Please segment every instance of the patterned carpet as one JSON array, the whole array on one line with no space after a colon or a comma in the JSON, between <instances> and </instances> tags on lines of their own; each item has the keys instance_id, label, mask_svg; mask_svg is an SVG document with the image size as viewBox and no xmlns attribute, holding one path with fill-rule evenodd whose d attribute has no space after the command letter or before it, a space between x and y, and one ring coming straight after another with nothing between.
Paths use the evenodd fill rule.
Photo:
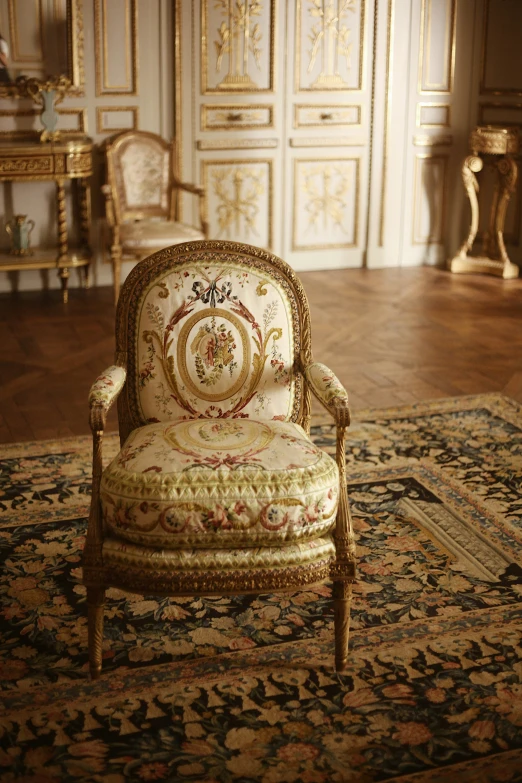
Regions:
<instances>
[{"instance_id":1,"label":"patterned carpet","mask_svg":"<svg viewBox=\"0 0 522 783\"><path fill-rule=\"evenodd\" d=\"M94 684L87 679L85 598L80 579L80 557L90 493L90 438L0 446L0 541L3 563L0 579L0 685L3 705L0 711L0 780L39 783L58 781L261 781L265 783L327 783L331 781L387 781L483 783L490 781L522 781L522 573L519 563L522 538L522 409L501 395L480 395L360 414L349 432L347 455L350 497L358 537L359 577L354 600L350 667L340 676L333 671L333 621L329 585L281 596L163 600L110 591L106 610L104 676ZM333 454L335 433L329 424L318 424L313 439ZM117 437L107 436L106 457L116 453Z\"/></svg>"}]
</instances>

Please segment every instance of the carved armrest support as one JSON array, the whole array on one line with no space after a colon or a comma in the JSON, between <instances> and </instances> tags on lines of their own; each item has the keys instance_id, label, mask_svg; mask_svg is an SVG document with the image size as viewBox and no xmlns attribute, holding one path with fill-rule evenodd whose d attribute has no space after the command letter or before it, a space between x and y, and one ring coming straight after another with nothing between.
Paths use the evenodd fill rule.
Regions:
<instances>
[{"instance_id":1,"label":"carved armrest support","mask_svg":"<svg viewBox=\"0 0 522 783\"><path fill-rule=\"evenodd\" d=\"M126 369L120 366L112 365L101 374L96 380L92 386L89 395L90 420L93 433L104 429L106 415L109 409L116 399L124 385L126 378Z\"/></svg>"},{"instance_id":2,"label":"carved armrest support","mask_svg":"<svg viewBox=\"0 0 522 783\"><path fill-rule=\"evenodd\" d=\"M336 435L336 460L339 471L339 503L337 512L335 529L333 536L336 552L336 558L331 570L331 578L337 581L348 583L354 582L356 578L356 552L355 539L349 505L346 471L346 453L345 446L346 426L338 425Z\"/></svg>"},{"instance_id":3,"label":"carved armrest support","mask_svg":"<svg viewBox=\"0 0 522 783\"><path fill-rule=\"evenodd\" d=\"M114 205L112 189L110 185L104 184L101 189L105 197L105 205L106 219L108 224L112 229L116 224Z\"/></svg>"},{"instance_id":4,"label":"carved armrest support","mask_svg":"<svg viewBox=\"0 0 522 783\"><path fill-rule=\"evenodd\" d=\"M91 505L84 555L84 578L92 586L93 575L102 564L103 525L101 516L100 493L100 485L103 468L102 449L103 433L108 411L123 388L126 378L126 369L120 366L112 365L99 376L91 388L89 395L90 423L93 439L92 488Z\"/></svg>"},{"instance_id":5,"label":"carved armrest support","mask_svg":"<svg viewBox=\"0 0 522 783\"><path fill-rule=\"evenodd\" d=\"M194 194L200 197L204 197L205 193L204 189L191 183L187 183L176 180L173 186L180 189Z\"/></svg>"},{"instance_id":6,"label":"carved armrest support","mask_svg":"<svg viewBox=\"0 0 522 783\"><path fill-rule=\"evenodd\" d=\"M205 218L205 192L204 188L195 185L191 183L188 183L175 179L173 185L174 189L186 191L199 197L199 216L201 229L206 240L208 237L208 223Z\"/></svg>"},{"instance_id":7,"label":"carved armrest support","mask_svg":"<svg viewBox=\"0 0 522 783\"><path fill-rule=\"evenodd\" d=\"M304 373L305 379L314 395L328 411L333 417L338 427L347 428L350 423L350 414L348 402L348 393L334 373L324 364L317 362L312 362L304 367Z\"/></svg>"},{"instance_id":8,"label":"carved armrest support","mask_svg":"<svg viewBox=\"0 0 522 783\"><path fill-rule=\"evenodd\" d=\"M301 356L305 379L313 393L334 418L336 425L336 460L339 471L339 502L335 530L333 534L336 551L336 558L331 570L331 576L338 591L344 589L343 584L353 583L356 577L356 550L347 489L345 440L346 430L350 423L350 415L347 391L332 371L323 364L316 362L305 362L306 357Z\"/></svg>"}]
</instances>

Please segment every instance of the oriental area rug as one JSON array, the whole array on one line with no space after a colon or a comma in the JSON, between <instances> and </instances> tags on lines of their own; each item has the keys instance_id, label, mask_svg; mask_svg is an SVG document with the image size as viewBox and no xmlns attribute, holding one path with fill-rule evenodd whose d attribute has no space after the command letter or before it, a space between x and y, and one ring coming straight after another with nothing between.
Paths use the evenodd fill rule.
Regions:
<instances>
[{"instance_id":1,"label":"oriental area rug","mask_svg":"<svg viewBox=\"0 0 522 783\"><path fill-rule=\"evenodd\" d=\"M350 499L358 541L359 569L353 604L349 667L341 675L334 672L333 614L329 584L288 594L241 597L162 599L110 590L105 614L104 671L97 683L88 680L85 592L81 582L80 558L89 504L91 461L89 438L0 446L0 545L4 564L0 573L0 780L45 783L68 781L260 781L264 783L306 783L400 781L406 783L522 781L522 410L518 404L500 395L479 395L359 413L347 435L347 465ZM336 432L323 418L313 428L313 439L333 455ZM113 456L118 448L116 435L106 436L105 458Z\"/></svg>"}]
</instances>

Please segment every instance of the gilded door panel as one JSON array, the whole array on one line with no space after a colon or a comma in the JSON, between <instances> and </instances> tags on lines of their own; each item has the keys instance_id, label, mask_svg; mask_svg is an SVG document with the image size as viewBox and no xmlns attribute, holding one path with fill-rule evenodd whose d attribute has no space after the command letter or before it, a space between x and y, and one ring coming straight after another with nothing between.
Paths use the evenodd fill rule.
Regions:
<instances>
[{"instance_id":1,"label":"gilded door panel","mask_svg":"<svg viewBox=\"0 0 522 783\"><path fill-rule=\"evenodd\" d=\"M294 162L294 184L293 227L292 250L297 251L302 250L352 248L358 244L360 181L360 158L318 158L314 157L305 159L297 158Z\"/></svg>"},{"instance_id":2,"label":"gilded door panel","mask_svg":"<svg viewBox=\"0 0 522 783\"><path fill-rule=\"evenodd\" d=\"M272 105L262 104L236 104L219 104L215 105L205 104L201 106L201 130L224 131L231 131L262 128L269 129L274 127L274 111Z\"/></svg>"},{"instance_id":3,"label":"gilded door panel","mask_svg":"<svg viewBox=\"0 0 522 783\"><path fill-rule=\"evenodd\" d=\"M364 10L365 0L296 0L296 37L295 90L358 90L362 89L363 71L364 26Z\"/></svg>"},{"instance_id":4,"label":"gilded door panel","mask_svg":"<svg viewBox=\"0 0 522 783\"><path fill-rule=\"evenodd\" d=\"M320 104L295 104L294 109L294 128L321 128L323 129L332 127L361 126L361 113L362 107L357 104Z\"/></svg>"},{"instance_id":5,"label":"gilded door panel","mask_svg":"<svg viewBox=\"0 0 522 783\"><path fill-rule=\"evenodd\" d=\"M241 2L230 2L230 0L201 0L201 19L202 31L201 60L202 92L207 93L217 92L238 94L274 90L274 64L275 0L245 0Z\"/></svg>"},{"instance_id":6,"label":"gilded door panel","mask_svg":"<svg viewBox=\"0 0 522 783\"><path fill-rule=\"evenodd\" d=\"M427 94L436 93L451 93L453 88L455 57L456 10L457 0L423 0L421 13L419 71L419 92Z\"/></svg>"},{"instance_id":7,"label":"gilded door panel","mask_svg":"<svg viewBox=\"0 0 522 783\"><path fill-rule=\"evenodd\" d=\"M202 160L202 179L207 195L207 214L211 238L233 240L248 243L267 249L272 249L273 233L272 229L273 211L272 160L259 158Z\"/></svg>"},{"instance_id":8,"label":"gilded door panel","mask_svg":"<svg viewBox=\"0 0 522 783\"><path fill-rule=\"evenodd\" d=\"M292 217L283 221L284 258L297 270L359 266L363 263L372 111L371 103L373 15L377 7L373 0L294 0L287 4L287 24L288 100L285 109L287 134L285 140L285 204L291 205Z\"/></svg>"}]
</instances>

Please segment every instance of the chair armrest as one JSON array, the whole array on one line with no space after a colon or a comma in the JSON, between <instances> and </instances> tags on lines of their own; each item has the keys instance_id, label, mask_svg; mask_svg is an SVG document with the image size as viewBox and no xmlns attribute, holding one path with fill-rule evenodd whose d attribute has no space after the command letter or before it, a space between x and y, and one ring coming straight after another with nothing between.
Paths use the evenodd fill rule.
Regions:
<instances>
[{"instance_id":1,"label":"chair armrest","mask_svg":"<svg viewBox=\"0 0 522 783\"><path fill-rule=\"evenodd\" d=\"M208 239L209 229L208 221L206 220L205 209L205 192L204 188L188 183L183 182L177 179L174 179L172 185L172 190L183 190L199 197L199 217L201 230L205 239Z\"/></svg>"},{"instance_id":2,"label":"chair armrest","mask_svg":"<svg viewBox=\"0 0 522 783\"><path fill-rule=\"evenodd\" d=\"M124 385L126 378L126 369L120 366L112 365L99 376L91 387L89 395L90 423L92 432L103 430L107 413L109 409L116 399Z\"/></svg>"},{"instance_id":3,"label":"chair armrest","mask_svg":"<svg viewBox=\"0 0 522 783\"><path fill-rule=\"evenodd\" d=\"M89 392L90 423L93 439L93 458L91 503L83 561L84 571L84 578L90 586L99 586L100 570L103 566L102 544L103 540L103 525L100 502L100 485L103 468L102 450L104 429L108 410L115 400L123 387L126 379L126 370L123 366L111 365L96 379Z\"/></svg>"},{"instance_id":4,"label":"chair armrest","mask_svg":"<svg viewBox=\"0 0 522 783\"><path fill-rule=\"evenodd\" d=\"M333 416L338 427L348 427L350 422L350 413L348 403L348 393L334 373L324 364L317 362L313 362L304 367L304 373L305 379L314 395Z\"/></svg>"},{"instance_id":5,"label":"chair armrest","mask_svg":"<svg viewBox=\"0 0 522 783\"><path fill-rule=\"evenodd\" d=\"M205 195L205 192L203 188L189 183L182 182L176 179L173 184L174 187L194 194L201 197Z\"/></svg>"}]
</instances>

